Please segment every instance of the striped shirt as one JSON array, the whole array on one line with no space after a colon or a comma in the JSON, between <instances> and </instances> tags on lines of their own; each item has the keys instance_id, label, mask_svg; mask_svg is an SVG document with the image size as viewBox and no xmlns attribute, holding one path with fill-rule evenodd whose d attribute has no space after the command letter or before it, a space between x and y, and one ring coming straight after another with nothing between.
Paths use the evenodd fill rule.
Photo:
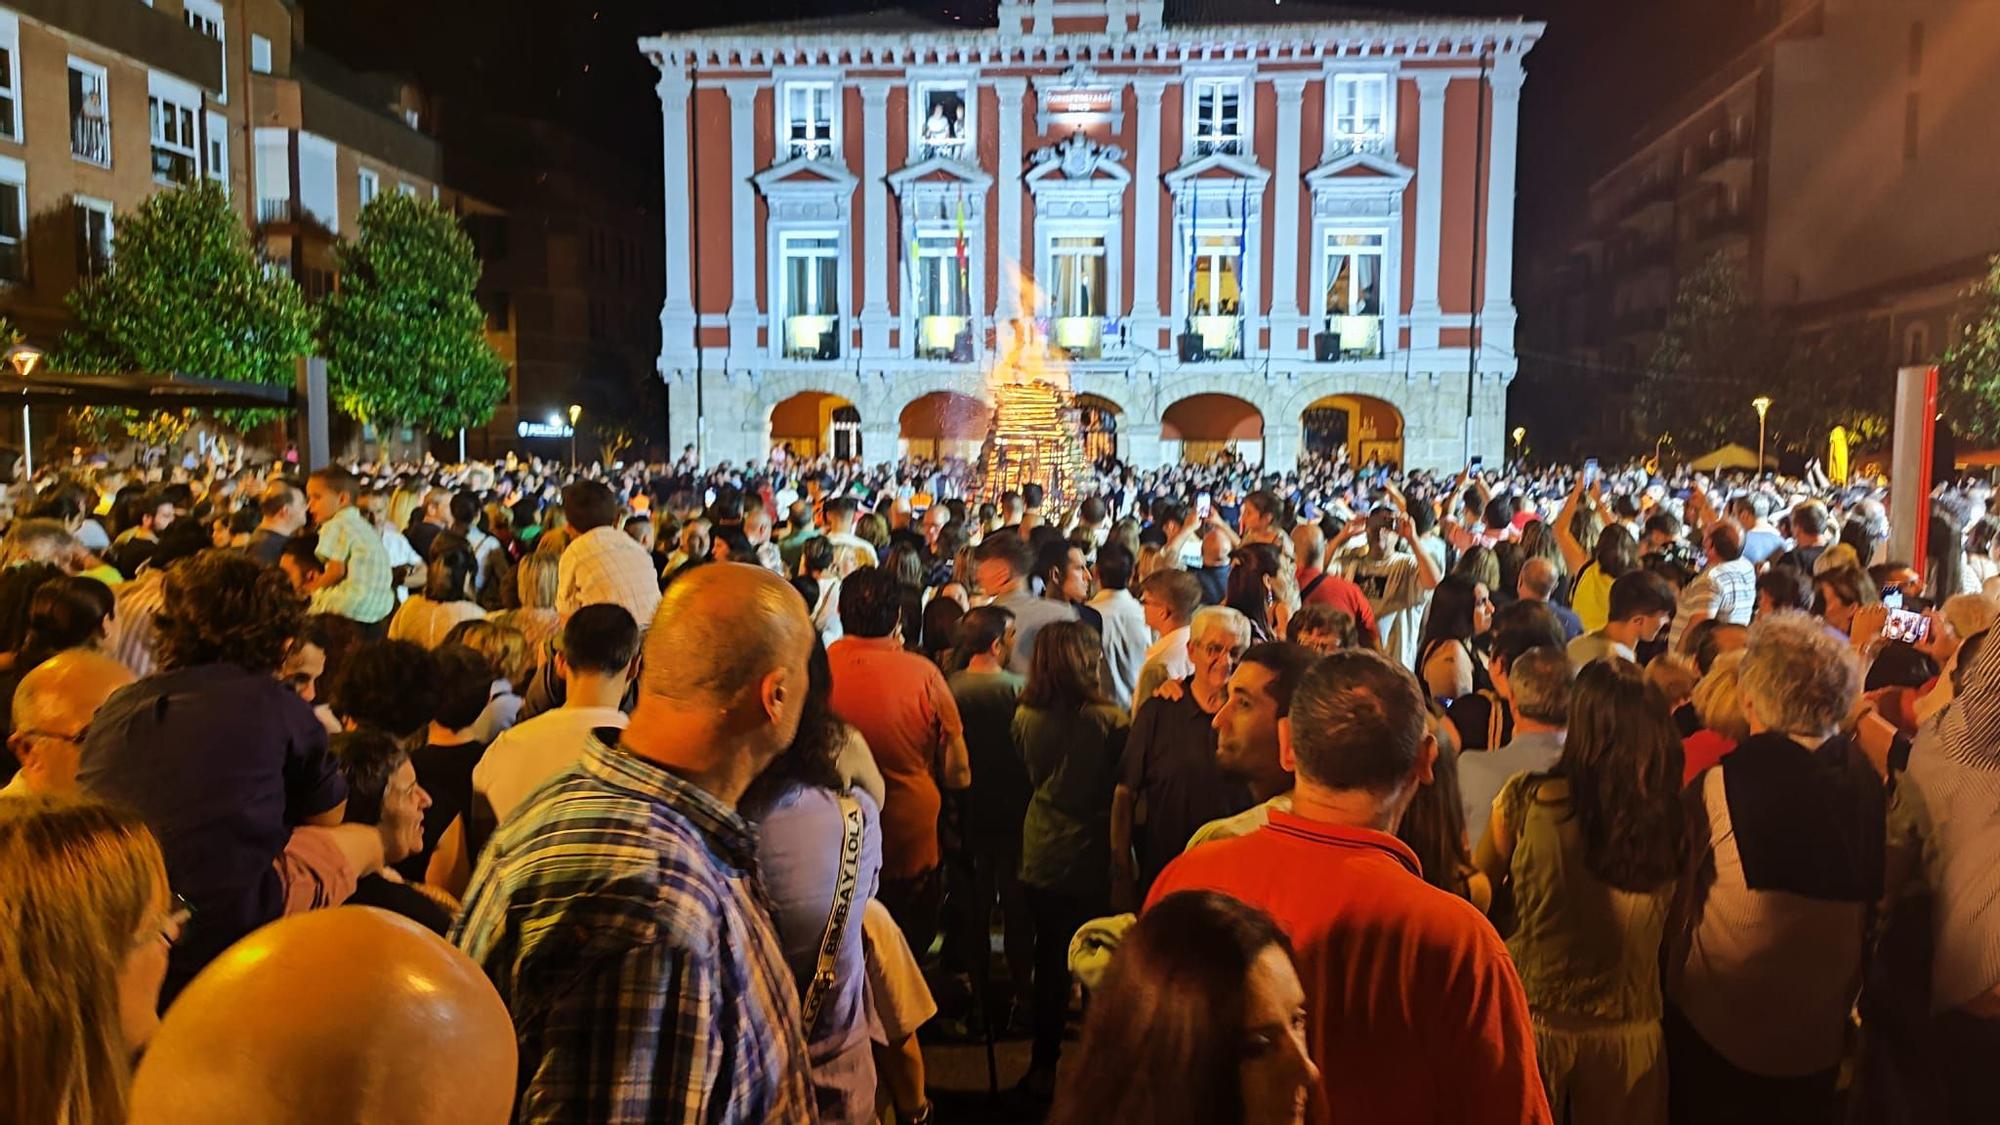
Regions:
<instances>
[{"instance_id":1,"label":"striped shirt","mask_svg":"<svg viewBox=\"0 0 2000 1125\"><path fill-rule=\"evenodd\" d=\"M152 674L156 667L153 649L155 634L155 617L164 606L164 571L150 570L137 579L120 587L115 598L115 611L108 628L110 652L139 679Z\"/></svg>"},{"instance_id":2,"label":"striped shirt","mask_svg":"<svg viewBox=\"0 0 2000 1125\"><path fill-rule=\"evenodd\" d=\"M496 831L479 865L452 940L488 973L513 1016L519 1041L516 1120L523 1123L812 1122L815 1116L808 1060L792 976L770 920L750 827L734 810L657 765L606 744L593 734L579 763L533 793Z\"/></svg>"}]
</instances>

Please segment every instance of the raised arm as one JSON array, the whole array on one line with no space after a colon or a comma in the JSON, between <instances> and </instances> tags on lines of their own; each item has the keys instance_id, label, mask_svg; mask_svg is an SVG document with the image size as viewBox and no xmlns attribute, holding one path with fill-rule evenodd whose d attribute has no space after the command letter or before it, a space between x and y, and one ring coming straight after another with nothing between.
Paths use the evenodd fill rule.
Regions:
<instances>
[{"instance_id":1,"label":"raised arm","mask_svg":"<svg viewBox=\"0 0 2000 1125\"><path fill-rule=\"evenodd\" d=\"M1556 518L1554 528L1558 545L1570 573L1577 574L1586 566L1590 558L1589 551L1576 539L1573 529L1574 518L1580 508L1583 496L1583 475L1579 473L1573 486Z\"/></svg>"}]
</instances>

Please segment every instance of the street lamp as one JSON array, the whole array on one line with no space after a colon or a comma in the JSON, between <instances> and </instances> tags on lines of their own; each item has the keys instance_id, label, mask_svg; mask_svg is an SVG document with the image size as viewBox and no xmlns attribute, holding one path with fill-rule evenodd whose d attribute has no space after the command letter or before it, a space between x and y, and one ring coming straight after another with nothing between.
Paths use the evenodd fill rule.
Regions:
<instances>
[{"instance_id":1,"label":"street lamp","mask_svg":"<svg viewBox=\"0 0 2000 1125\"><path fill-rule=\"evenodd\" d=\"M568 417L570 425L570 435L572 470L575 471L578 465L576 433L576 427L582 412L582 406L573 403L568 408Z\"/></svg>"},{"instance_id":2,"label":"street lamp","mask_svg":"<svg viewBox=\"0 0 2000 1125\"><path fill-rule=\"evenodd\" d=\"M1759 420L1759 440L1756 473L1760 477L1765 469L1766 425L1766 416L1773 400L1767 396L1757 396L1752 403Z\"/></svg>"},{"instance_id":3,"label":"street lamp","mask_svg":"<svg viewBox=\"0 0 2000 1125\"><path fill-rule=\"evenodd\" d=\"M1512 430L1511 435L1515 449L1515 460L1517 464L1521 461L1522 449L1527 432L1525 426L1517 426Z\"/></svg>"},{"instance_id":4,"label":"street lamp","mask_svg":"<svg viewBox=\"0 0 2000 1125\"><path fill-rule=\"evenodd\" d=\"M17 376L26 381L44 357L42 350L24 342L15 345L7 351L5 357ZM34 471L33 465L31 419L28 405L24 402L22 409L24 479L32 479Z\"/></svg>"}]
</instances>

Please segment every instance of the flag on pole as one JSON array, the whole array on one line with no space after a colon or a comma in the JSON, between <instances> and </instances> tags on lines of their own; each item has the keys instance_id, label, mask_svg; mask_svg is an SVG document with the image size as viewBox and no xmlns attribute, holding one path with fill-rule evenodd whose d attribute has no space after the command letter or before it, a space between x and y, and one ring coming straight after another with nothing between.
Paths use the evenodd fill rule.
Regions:
<instances>
[{"instance_id":1,"label":"flag on pole","mask_svg":"<svg viewBox=\"0 0 2000 1125\"><path fill-rule=\"evenodd\" d=\"M956 223L956 244L955 249L961 293L969 293L969 275L967 225L967 215L963 187L958 191Z\"/></svg>"}]
</instances>

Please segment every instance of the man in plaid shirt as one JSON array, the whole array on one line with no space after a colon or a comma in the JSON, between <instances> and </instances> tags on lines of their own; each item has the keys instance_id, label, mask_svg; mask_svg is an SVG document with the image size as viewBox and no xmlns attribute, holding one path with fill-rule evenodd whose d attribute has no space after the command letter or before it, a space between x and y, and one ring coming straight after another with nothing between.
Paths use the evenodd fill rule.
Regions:
<instances>
[{"instance_id":1,"label":"man in plaid shirt","mask_svg":"<svg viewBox=\"0 0 2000 1125\"><path fill-rule=\"evenodd\" d=\"M604 483L587 479L564 486L562 496L566 517L577 537L563 550L559 562L557 610L564 621L579 608L592 604L619 604L628 610L644 631L652 620L660 599L660 579L649 551L621 529L619 500Z\"/></svg>"},{"instance_id":2,"label":"man in plaid shirt","mask_svg":"<svg viewBox=\"0 0 2000 1125\"><path fill-rule=\"evenodd\" d=\"M515 1118L521 1123L812 1122L815 1110L795 985L767 912L752 831L735 807L748 785L792 744L806 697L813 629L797 592L766 570L741 564L717 564L690 571L666 596L646 640L640 698L625 732L597 731L578 764L528 797L496 831L479 863L453 941L484 968L512 1013L521 1046Z\"/></svg>"}]
</instances>

